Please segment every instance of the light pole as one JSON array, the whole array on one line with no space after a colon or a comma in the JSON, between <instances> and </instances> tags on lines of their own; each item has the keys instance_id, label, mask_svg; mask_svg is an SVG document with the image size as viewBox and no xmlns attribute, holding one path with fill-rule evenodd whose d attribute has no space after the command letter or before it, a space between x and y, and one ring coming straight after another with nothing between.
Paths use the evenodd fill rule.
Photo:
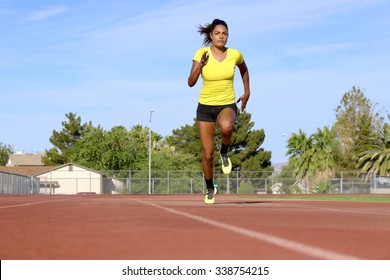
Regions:
<instances>
[{"instance_id":1,"label":"light pole","mask_svg":"<svg viewBox=\"0 0 390 280\"><path fill-rule=\"evenodd\" d=\"M152 194L151 187L151 141L152 143L151 134L151 128L152 118L152 114L154 111L152 108L150 111L149 128L149 159L148 163L149 169L148 182L148 188L149 194Z\"/></svg>"}]
</instances>

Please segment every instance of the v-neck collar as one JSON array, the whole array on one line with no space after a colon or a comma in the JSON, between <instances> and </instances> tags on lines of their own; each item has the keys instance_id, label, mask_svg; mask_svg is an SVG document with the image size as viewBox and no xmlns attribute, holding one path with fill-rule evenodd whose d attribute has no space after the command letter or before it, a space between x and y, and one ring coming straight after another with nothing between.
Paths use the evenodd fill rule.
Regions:
<instances>
[{"instance_id":1,"label":"v-neck collar","mask_svg":"<svg viewBox=\"0 0 390 280\"><path fill-rule=\"evenodd\" d=\"M211 46L209 48L210 53L215 61L219 63L219 64L223 63L226 59L228 55L228 48L226 48L226 54L225 58L221 61L217 60L212 51Z\"/></svg>"}]
</instances>

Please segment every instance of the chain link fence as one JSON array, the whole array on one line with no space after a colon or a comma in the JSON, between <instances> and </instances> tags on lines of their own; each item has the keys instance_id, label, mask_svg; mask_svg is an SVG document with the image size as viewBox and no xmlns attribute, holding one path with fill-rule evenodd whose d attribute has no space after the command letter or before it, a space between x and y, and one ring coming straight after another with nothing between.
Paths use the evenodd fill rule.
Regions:
<instances>
[{"instance_id":1,"label":"chain link fence","mask_svg":"<svg viewBox=\"0 0 390 280\"><path fill-rule=\"evenodd\" d=\"M358 172L349 172L345 171L339 172L326 176L318 172L309 173L301 179L294 178L294 173L250 171L232 171L228 176L219 172L214 173L214 183L218 188L220 193L253 194L308 194L312 193L325 194L374 194L379 193L386 194L390 194L390 177L367 176ZM187 193L201 193L205 192L205 186L202 172L198 171L171 171L153 170L151 176L151 193L158 194ZM116 187L114 192L123 193L148 193L149 189L148 171L127 171L128 176L125 178L119 178L122 172L112 171L109 174L122 182L121 187Z\"/></svg>"},{"instance_id":2,"label":"chain link fence","mask_svg":"<svg viewBox=\"0 0 390 280\"><path fill-rule=\"evenodd\" d=\"M133 170L111 171L104 170L96 172L102 175L98 178L86 178L80 175L73 178L66 177L64 174L48 179L11 174L4 172L0 172L0 184L1 194L75 194L79 193L126 194L192 194L205 192L205 185L203 175L201 171L152 170L150 179L147 170ZM322 194L390 194L390 176L369 176L355 172L344 171L326 175L316 172L306 174L303 178L296 179L293 174L277 172L233 171L228 175L215 171L214 182L218 189L219 193L232 194L309 194L313 193Z\"/></svg>"},{"instance_id":3,"label":"chain link fence","mask_svg":"<svg viewBox=\"0 0 390 280\"><path fill-rule=\"evenodd\" d=\"M331 174L327 173L315 172L308 173L302 178L296 179L292 176L295 174L273 172L272 177L272 188L267 192L275 193L298 194L302 193L331 194L390 194L390 176L381 176L371 175L354 171L339 171Z\"/></svg>"}]
</instances>

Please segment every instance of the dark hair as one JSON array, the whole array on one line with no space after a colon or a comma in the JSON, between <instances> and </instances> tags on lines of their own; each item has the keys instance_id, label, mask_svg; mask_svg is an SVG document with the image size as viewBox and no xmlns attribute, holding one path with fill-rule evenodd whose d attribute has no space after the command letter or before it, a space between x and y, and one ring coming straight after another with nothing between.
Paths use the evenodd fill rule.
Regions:
<instances>
[{"instance_id":1,"label":"dark hair","mask_svg":"<svg viewBox=\"0 0 390 280\"><path fill-rule=\"evenodd\" d=\"M204 37L203 44L206 46L210 45L212 41L210 37L210 33L213 32L213 31L217 25L222 25L226 27L227 30L228 28L228 27L225 21L218 19L214 19L212 23L211 24L207 24L203 26L201 25L198 26L198 33L199 31L200 35L204 35Z\"/></svg>"}]
</instances>

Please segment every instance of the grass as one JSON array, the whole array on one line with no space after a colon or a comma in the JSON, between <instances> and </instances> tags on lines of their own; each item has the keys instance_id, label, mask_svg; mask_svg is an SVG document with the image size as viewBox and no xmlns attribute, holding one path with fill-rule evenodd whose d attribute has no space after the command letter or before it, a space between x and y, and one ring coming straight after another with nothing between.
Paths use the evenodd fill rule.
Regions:
<instances>
[{"instance_id":1,"label":"grass","mask_svg":"<svg viewBox=\"0 0 390 280\"><path fill-rule=\"evenodd\" d=\"M271 195L251 196L251 198L272 199L298 200L314 200L329 201L352 202L381 202L390 203L390 195L329 195L325 194L321 195L312 194L306 195L275 195L269 194Z\"/></svg>"}]
</instances>

